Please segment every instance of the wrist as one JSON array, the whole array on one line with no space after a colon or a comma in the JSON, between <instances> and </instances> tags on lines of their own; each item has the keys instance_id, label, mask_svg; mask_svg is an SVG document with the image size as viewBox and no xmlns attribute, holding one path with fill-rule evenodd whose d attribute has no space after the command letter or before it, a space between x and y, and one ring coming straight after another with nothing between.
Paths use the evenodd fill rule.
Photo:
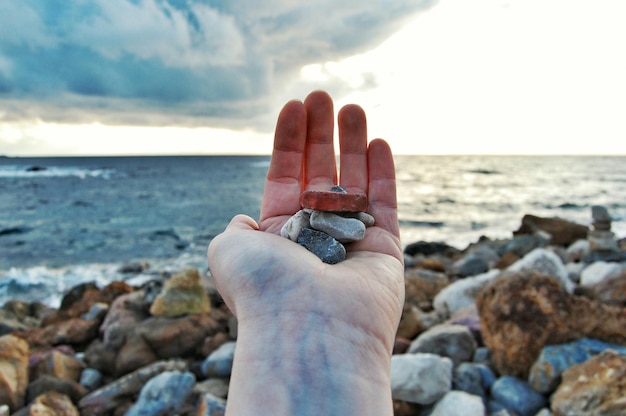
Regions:
<instances>
[{"instance_id":1,"label":"wrist","mask_svg":"<svg viewBox=\"0 0 626 416\"><path fill-rule=\"evenodd\" d=\"M391 342L337 319L318 314L283 313L275 318L260 318L253 321L239 323L237 346L231 384L237 388L229 393L229 414L247 414L245 409L256 409L257 414L260 406L271 414L347 414L378 415L391 414L392 408L390 381L390 370ZM246 398L258 397L261 392L262 403L251 404ZM246 408L246 403L253 406Z\"/></svg>"}]
</instances>

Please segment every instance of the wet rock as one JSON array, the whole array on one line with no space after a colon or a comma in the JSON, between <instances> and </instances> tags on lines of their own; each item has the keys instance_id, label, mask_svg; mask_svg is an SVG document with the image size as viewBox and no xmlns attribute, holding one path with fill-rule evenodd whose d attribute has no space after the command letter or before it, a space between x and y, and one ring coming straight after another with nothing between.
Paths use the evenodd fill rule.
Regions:
<instances>
[{"instance_id":1,"label":"wet rock","mask_svg":"<svg viewBox=\"0 0 626 416\"><path fill-rule=\"evenodd\" d=\"M409 349L409 353L431 353L450 358L455 365L457 365L464 361L470 361L477 346L476 342L471 332L467 327L461 325L441 324L433 327L419 335L411 344Z\"/></svg>"},{"instance_id":2,"label":"wet rock","mask_svg":"<svg viewBox=\"0 0 626 416\"><path fill-rule=\"evenodd\" d=\"M210 312L211 308L208 296L204 289L200 284L200 276L196 268L191 268L182 271L174 275L166 282L160 295L154 301L150 309L150 313L154 316L171 317L175 317L188 314L205 313Z\"/></svg>"},{"instance_id":3,"label":"wet rock","mask_svg":"<svg viewBox=\"0 0 626 416\"><path fill-rule=\"evenodd\" d=\"M583 338L569 343L547 346L542 350L538 358L531 367L528 380L532 387L539 392L545 394L550 393L555 390L561 380L561 376L564 371L573 366L584 362L592 357L610 349L622 355L626 355L626 347L586 338Z\"/></svg>"},{"instance_id":4,"label":"wet rock","mask_svg":"<svg viewBox=\"0 0 626 416\"><path fill-rule=\"evenodd\" d=\"M100 324L100 320L87 320L79 318L74 318L48 325L45 327L16 332L16 334L28 341L31 348L42 347L48 347L63 344L75 345L76 346L88 344L97 337Z\"/></svg>"},{"instance_id":5,"label":"wet rock","mask_svg":"<svg viewBox=\"0 0 626 416\"><path fill-rule=\"evenodd\" d=\"M477 297L477 305L481 320L481 332L485 345L492 351L494 364L501 374L514 375L526 378L530 367L544 347L548 345L559 344L585 337L595 338L609 342L626 343L626 309L614 307L569 294L557 280L549 276L523 272L506 278L497 279L486 286Z\"/></svg>"},{"instance_id":6,"label":"wet rock","mask_svg":"<svg viewBox=\"0 0 626 416\"><path fill-rule=\"evenodd\" d=\"M302 208L324 211L343 212L357 212L366 211L367 207L367 196L363 194L352 194L330 191L304 191L300 197L300 204Z\"/></svg>"},{"instance_id":7,"label":"wet rock","mask_svg":"<svg viewBox=\"0 0 626 416\"><path fill-rule=\"evenodd\" d=\"M482 399L475 395L470 394L466 392L453 390L446 393L436 404L429 416L448 416L457 414L470 415L485 415L485 406Z\"/></svg>"},{"instance_id":8,"label":"wet rock","mask_svg":"<svg viewBox=\"0 0 626 416\"><path fill-rule=\"evenodd\" d=\"M552 397L551 407L555 415L600 416L614 416L623 415L625 407L624 391L626 391L626 356L620 355L613 351L608 350L578 365L572 367L563 373L561 383Z\"/></svg>"},{"instance_id":9,"label":"wet rock","mask_svg":"<svg viewBox=\"0 0 626 416\"><path fill-rule=\"evenodd\" d=\"M433 304L434 308L444 316L449 316L462 309L475 304L476 297L482 288L488 283L495 279L501 273L497 270L493 270L486 273L456 281L444 288L435 296Z\"/></svg>"},{"instance_id":10,"label":"wet rock","mask_svg":"<svg viewBox=\"0 0 626 416\"><path fill-rule=\"evenodd\" d=\"M28 343L20 338L12 335L0 336L0 404L7 404L13 412L20 408L23 404L24 399L28 383L28 371L29 349Z\"/></svg>"},{"instance_id":11,"label":"wet rock","mask_svg":"<svg viewBox=\"0 0 626 416\"><path fill-rule=\"evenodd\" d=\"M228 377L230 376L234 358L236 343L234 342L227 342L221 346L207 357L202 364L202 372L205 377Z\"/></svg>"},{"instance_id":12,"label":"wet rock","mask_svg":"<svg viewBox=\"0 0 626 416\"><path fill-rule=\"evenodd\" d=\"M336 264L346 259L346 249L341 243L326 233L309 228L305 228L301 230L297 242L301 245L314 254L324 262L328 264Z\"/></svg>"},{"instance_id":13,"label":"wet rock","mask_svg":"<svg viewBox=\"0 0 626 416\"><path fill-rule=\"evenodd\" d=\"M578 240L587 238L588 227L558 218L544 218L528 214L523 216L521 225L519 229L513 233L515 236L527 234L533 235L540 231L548 233L551 237L551 244L564 246L568 246Z\"/></svg>"},{"instance_id":14,"label":"wet rock","mask_svg":"<svg viewBox=\"0 0 626 416\"><path fill-rule=\"evenodd\" d=\"M441 398L451 389L452 381L452 362L449 358L431 354L419 353L417 354L405 354L392 356L391 363L391 385L393 398L413 403L426 404L432 404Z\"/></svg>"},{"instance_id":15,"label":"wet rock","mask_svg":"<svg viewBox=\"0 0 626 416\"><path fill-rule=\"evenodd\" d=\"M89 394L81 399L78 406L81 416L98 416L106 413L112 410L126 406L128 402L134 399L146 383L155 376L166 371L187 371L187 364L182 360L171 360L169 361L160 361L139 369Z\"/></svg>"},{"instance_id":16,"label":"wet rock","mask_svg":"<svg viewBox=\"0 0 626 416\"><path fill-rule=\"evenodd\" d=\"M362 240L364 238L366 228L364 223L355 218L347 218L336 214L332 212L317 211L313 211L310 216L310 227L316 230L324 232L342 243L348 243Z\"/></svg>"},{"instance_id":17,"label":"wet rock","mask_svg":"<svg viewBox=\"0 0 626 416\"><path fill-rule=\"evenodd\" d=\"M149 380L141 390L139 397L136 402L125 414L125 416L139 416L146 415L163 416L176 414L179 410L195 384L195 377L190 372L172 371L166 371L155 376Z\"/></svg>"},{"instance_id":18,"label":"wet rock","mask_svg":"<svg viewBox=\"0 0 626 416\"><path fill-rule=\"evenodd\" d=\"M415 256L421 254L428 256L435 254L447 254L452 253L457 254L461 252L454 247L442 242L433 242L419 241L414 243L408 244L404 249L404 253L410 256Z\"/></svg>"},{"instance_id":19,"label":"wet rock","mask_svg":"<svg viewBox=\"0 0 626 416\"><path fill-rule=\"evenodd\" d=\"M494 399L508 410L520 416L533 416L541 409L547 405L548 401L543 395L537 392L525 381L515 377L509 376L503 376L496 380L492 388L491 393Z\"/></svg>"}]
</instances>

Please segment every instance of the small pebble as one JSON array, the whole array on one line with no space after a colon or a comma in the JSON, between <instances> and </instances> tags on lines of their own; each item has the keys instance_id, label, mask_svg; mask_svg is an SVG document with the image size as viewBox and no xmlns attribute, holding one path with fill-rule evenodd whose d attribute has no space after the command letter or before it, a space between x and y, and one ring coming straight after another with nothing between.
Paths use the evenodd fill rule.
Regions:
<instances>
[{"instance_id":1,"label":"small pebble","mask_svg":"<svg viewBox=\"0 0 626 416\"><path fill-rule=\"evenodd\" d=\"M328 264L335 264L346 259L346 251L344 246L338 241L326 233L309 228L302 229L297 242L313 253L323 261Z\"/></svg>"},{"instance_id":2,"label":"small pebble","mask_svg":"<svg viewBox=\"0 0 626 416\"><path fill-rule=\"evenodd\" d=\"M366 228L364 223L355 218L345 218L332 212L318 211L313 211L310 217L310 222L311 228L324 232L342 243L346 243L363 240Z\"/></svg>"}]
</instances>

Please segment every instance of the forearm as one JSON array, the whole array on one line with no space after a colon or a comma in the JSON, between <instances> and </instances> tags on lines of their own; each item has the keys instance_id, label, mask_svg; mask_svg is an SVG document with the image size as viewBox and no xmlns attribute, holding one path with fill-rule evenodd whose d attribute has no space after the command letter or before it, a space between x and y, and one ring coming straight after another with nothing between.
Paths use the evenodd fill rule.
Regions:
<instances>
[{"instance_id":1,"label":"forearm","mask_svg":"<svg viewBox=\"0 0 626 416\"><path fill-rule=\"evenodd\" d=\"M244 323L240 325L236 351L228 398L227 415L232 416L267 414L278 415L372 415L381 416L393 414L389 376L390 349L387 340L380 340L336 321L329 322L325 317L312 315L305 317L285 316L262 327L248 328Z\"/></svg>"}]
</instances>

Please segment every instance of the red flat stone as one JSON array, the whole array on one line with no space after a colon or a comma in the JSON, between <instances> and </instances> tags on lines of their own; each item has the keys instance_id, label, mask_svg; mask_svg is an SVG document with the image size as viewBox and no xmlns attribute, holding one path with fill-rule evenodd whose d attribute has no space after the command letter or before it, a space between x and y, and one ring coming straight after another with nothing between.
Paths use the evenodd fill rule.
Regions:
<instances>
[{"instance_id":1,"label":"red flat stone","mask_svg":"<svg viewBox=\"0 0 626 416\"><path fill-rule=\"evenodd\" d=\"M344 212L359 212L366 211L367 207L367 196L364 194L353 194L328 191L304 191L300 197L300 205L305 208L323 211Z\"/></svg>"}]
</instances>

